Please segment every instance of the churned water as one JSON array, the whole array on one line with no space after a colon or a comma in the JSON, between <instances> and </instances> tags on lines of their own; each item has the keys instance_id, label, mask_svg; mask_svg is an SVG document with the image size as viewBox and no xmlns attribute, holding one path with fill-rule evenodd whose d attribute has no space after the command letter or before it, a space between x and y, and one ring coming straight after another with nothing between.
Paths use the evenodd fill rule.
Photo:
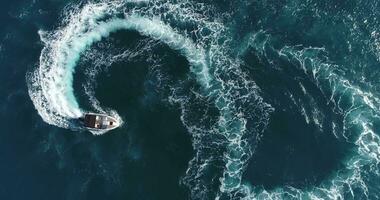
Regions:
<instances>
[{"instance_id":1,"label":"churned water","mask_svg":"<svg viewBox=\"0 0 380 200\"><path fill-rule=\"evenodd\" d=\"M380 73L380 4L376 1L267 0L207 1L175 0L73 1L36 0L32 1L1 1L0 58L1 62L0 109L0 199L271 199L380 199L380 136L380 84L378 80ZM116 118L123 124L118 128L107 132L89 133L77 120L87 112L105 113Z\"/></svg>"}]
</instances>

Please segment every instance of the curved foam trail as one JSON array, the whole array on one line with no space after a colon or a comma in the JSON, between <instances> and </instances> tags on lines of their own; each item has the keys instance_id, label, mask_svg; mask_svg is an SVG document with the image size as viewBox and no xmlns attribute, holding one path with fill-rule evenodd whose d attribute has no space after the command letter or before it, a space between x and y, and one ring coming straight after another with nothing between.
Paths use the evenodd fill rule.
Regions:
<instances>
[{"instance_id":1,"label":"curved foam trail","mask_svg":"<svg viewBox=\"0 0 380 200\"><path fill-rule=\"evenodd\" d=\"M178 50L187 58L191 65L191 70L205 88L209 87L211 79L205 59L204 49L198 47L189 39L177 33L171 27L156 19L145 18L137 15L126 15L124 19L116 18L107 20L102 22L101 19L115 10L115 5L105 4L89 4L83 8L79 14L73 16L68 26L65 27L52 36L40 31L41 40L45 42L45 47L42 51L40 59L40 67L29 78L29 92L35 106L45 122L66 128L69 127L69 120L73 118L77 118L83 115L74 95L73 86L73 74L77 63L81 54L92 44L107 36L111 33L122 29L135 30L141 34L162 41L172 48Z\"/></svg>"},{"instance_id":2,"label":"curved foam trail","mask_svg":"<svg viewBox=\"0 0 380 200\"><path fill-rule=\"evenodd\" d=\"M45 47L41 55L40 64L40 68L30 77L31 83L29 89L30 95L38 111L44 120L48 123L63 127L70 127L70 118L76 118L82 114L74 95L73 90L73 75L76 64L79 59L82 52L92 44L107 36L112 32L122 29L135 30L144 35L154 38L163 42L173 49L179 50L187 59L191 65L191 70L196 76L197 80L203 87L208 95L219 94L226 93L218 104L218 108L223 111L220 123L220 134L224 135L231 140L231 144L228 149L230 150L226 156L226 161L229 169L224 173L224 177L221 181L223 186L223 191L228 191L240 184L240 179L242 172L242 168L237 166L240 164L239 158L245 154L244 151L248 151L248 147L243 147L244 150L234 150L237 144L240 146L242 134L245 128L245 123L244 119L234 119L233 109L229 108L230 105L234 104L228 96L228 91L238 86L234 82L230 82L223 87L217 87L210 75L206 60L205 52L200 46L196 45L189 39L179 34L169 26L157 19L147 18L136 15L126 15L124 19L117 18L101 21L102 18L112 16L117 9L117 5L105 4L99 4L88 4L78 13L74 13L72 17L68 21L68 25L53 35L49 35L40 31L41 38L45 43ZM214 48L215 52L223 53L218 46ZM227 63L227 67L232 67L231 63ZM225 82L222 80L217 80L221 83ZM223 69L224 66L217 66ZM223 55L218 55L218 57L223 57Z\"/></svg>"},{"instance_id":3,"label":"curved foam trail","mask_svg":"<svg viewBox=\"0 0 380 200\"><path fill-rule=\"evenodd\" d=\"M361 191L363 196L368 197L368 188L362 174L366 167L375 168L380 161L380 137L374 132L374 122L379 120L380 108L375 105L380 105L380 99L372 94L361 89L353 85L347 80L337 74L334 70L336 66L322 62L317 56L319 52L325 50L318 48L306 48L299 50L298 47L285 47L279 51L274 50L280 56L287 59L291 62L295 62L307 74L312 76L318 87L325 93L322 88L329 88L332 92L330 99L334 106L344 117L344 133L351 132L359 134L345 135L346 139L352 142L356 145L356 154L346 161L345 168L330 178L326 180L318 186L313 187L306 191L292 187L277 188L271 191L259 189L248 185L242 185L239 192L246 194L245 199L285 199L289 198L294 199L343 199L349 195L353 198L357 196L356 192ZM261 42L257 48L261 53L265 54L264 49Z\"/></svg>"},{"instance_id":4,"label":"curved foam trail","mask_svg":"<svg viewBox=\"0 0 380 200\"><path fill-rule=\"evenodd\" d=\"M79 58L80 54L84 49L83 41L77 40L85 30L85 26L81 23L94 24L97 19L101 18L106 9L106 5L96 7L90 6L85 6L78 15L81 17L75 17L75 12L69 20L71 22L65 27L53 33L48 33L43 31L39 31L40 36L45 45L41 53L40 60L40 66L28 77L29 94L38 112L45 122L64 128L74 128L69 119L81 117L83 114L75 98L72 85L74 69L75 65Z\"/></svg>"}]
</instances>

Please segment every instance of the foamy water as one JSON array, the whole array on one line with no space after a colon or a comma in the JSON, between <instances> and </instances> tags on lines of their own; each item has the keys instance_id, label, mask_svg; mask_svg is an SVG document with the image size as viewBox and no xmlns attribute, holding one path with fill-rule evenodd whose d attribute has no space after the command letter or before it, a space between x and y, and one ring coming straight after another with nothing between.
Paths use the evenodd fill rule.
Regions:
<instances>
[{"instance_id":1,"label":"foamy water","mask_svg":"<svg viewBox=\"0 0 380 200\"><path fill-rule=\"evenodd\" d=\"M272 50L278 58L285 59L304 72L328 98L337 113L344 116L344 129L342 134L346 140L355 144L355 152L345 163L345 167L330 178L315 186L305 190L289 186L281 187L271 190L264 190L242 182L242 178L250 159L254 153L254 149L270 120L270 114L275 111L260 95L260 89L241 68L242 62L238 56L233 56L229 45L233 43L229 38L231 31L222 23L206 16L210 8L201 4L196 9L185 2L174 3L154 2L129 2L125 5L119 2L113 3L89 3L79 8L72 8L61 26L57 30L47 31L40 30L39 34L44 45L40 58L39 66L28 76L29 94L39 114L46 123L64 128L75 128L71 121L82 116L84 112L76 100L73 89L73 83L75 68L83 53L95 43L107 37L112 33L121 30L131 30L165 44L185 57L189 63L190 71L202 88L198 95L210 99L219 112L218 121L209 129L202 129L200 124L191 125L187 120L189 101L173 96L171 100L180 105L182 112L181 120L193 138L193 146L196 155L190 162L182 182L190 189L192 199L205 199L212 188L210 183L219 182L218 191L211 191L216 194L215 199L233 198L243 195L242 199L281 199L285 198L306 199L339 199L344 197L347 190L355 197L354 190L359 189L365 196L368 192L366 183L361 174L364 167L376 167L380 157L380 139L373 129L373 121L378 120L380 100L377 96L356 86L342 75L334 71L338 66L322 61L318 56L322 48L283 45L279 50L271 46L270 36L261 32L252 35L239 49L240 54L253 48L264 58L271 60L266 47ZM317 125L323 132L323 113L317 110L307 111L302 105L300 109L307 123ZM201 180L209 178L203 175L217 158L223 161L221 176L210 180ZM111 110L102 109L93 92L88 92L90 103L100 111L104 111L122 121L115 107ZM184 23L195 24L196 30L191 32L174 25ZM213 135L218 139L214 141L206 140ZM207 151L210 146L214 149L214 154ZM307 95L305 87L301 84L302 92ZM343 99L350 101L349 105L343 103ZM206 29L209 33L201 35ZM357 134L346 135L353 132ZM160 13L161 8L165 13Z\"/></svg>"}]
</instances>

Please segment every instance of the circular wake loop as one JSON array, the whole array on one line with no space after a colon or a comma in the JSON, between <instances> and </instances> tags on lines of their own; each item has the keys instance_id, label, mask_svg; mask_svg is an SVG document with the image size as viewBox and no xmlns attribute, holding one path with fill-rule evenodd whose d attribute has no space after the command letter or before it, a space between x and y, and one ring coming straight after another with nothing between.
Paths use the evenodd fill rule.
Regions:
<instances>
[{"instance_id":1,"label":"circular wake loop","mask_svg":"<svg viewBox=\"0 0 380 200\"><path fill-rule=\"evenodd\" d=\"M169 2L149 2L133 1L125 3L116 1L109 3L89 3L79 8L73 8L67 10L64 25L57 30L52 32L38 31L45 46L41 53L40 66L28 78L30 96L37 110L45 122L61 127L74 129L78 127L71 121L82 116L84 112L79 106L73 91L73 76L77 62L86 49L103 38L108 37L110 33L120 30L134 30L144 35L164 43L187 58L192 73L201 87L200 95L206 99L210 99L219 112L219 116L215 124L206 132L202 131L198 132L193 127L187 126L189 131L194 137L194 148L197 156L189 163L189 169L182 182L189 187L193 198L211 197L207 194L212 193L214 197L225 196L239 188L243 171L252 153L252 146L257 140L258 136L268 122L270 107L264 103L259 95L257 86L239 69L239 62L230 58L227 53L228 41L225 37L228 33L224 25L218 22L207 21L203 14L212 10L203 4L194 4L177 2L173 4ZM204 176L211 161L218 161L218 172L211 177ZM106 110L99 107L99 103L95 97L90 97L91 103L99 110ZM176 25L188 25L192 30L172 28ZM183 105L183 123L187 125L185 118L186 105ZM115 110L108 113L120 119ZM219 45L221 40L225 40L224 45Z\"/></svg>"},{"instance_id":2,"label":"circular wake loop","mask_svg":"<svg viewBox=\"0 0 380 200\"><path fill-rule=\"evenodd\" d=\"M364 91L360 88L352 84L340 74L339 67L329 63L325 50L322 48L305 48L301 46L286 46L279 50L277 50L271 46L271 37L264 32L260 32L251 36L248 48L253 48L263 57L269 61L273 59L285 59L301 70L316 84L328 101L333 107L335 111L343 116L343 137L349 142L355 144L356 148L355 154L345 162L345 168L337 173L329 179L324 181L319 185L307 190L303 190L289 186L283 188L279 188L269 191L245 185L240 188L240 192L244 194L245 199L333 199L358 198L369 198L369 194L368 183L366 179L367 174L366 169L375 169L369 173L375 176L379 176L378 166L380 159L380 138L375 132L376 125L380 122L379 113L380 115L380 99L376 96L369 92Z\"/></svg>"},{"instance_id":3,"label":"circular wake loop","mask_svg":"<svg viewBox=\"0 0 380 200\"><path fill-rule=\"evenodd\" d=\"M287 47L277 50L271 47L269 36L253 36L247 48L255 48L265 59L272 59L267 54L268 50L279 59L284 59L301 69L310 77L326 96L337 112L344 116L344 135L348 141L355 142L357 149L357 154L347 161L346 168L331 179L307 191L291 187L278 188L273 191L267 191L242 184L242 176L254 151L255 147L267 125L273 108L262 100L258 86L244 73L240 67L242 61L231 55L230 32L210 7L204 4L178 1L173 2L149 1L113 1L111 2L89 3L81 7L68 9L62 27L52 32L39 31L41 38L45 45L41 53L39 67L27 77L30 96L37 110L45 122L60 127L73 129L78 128L72 121L83 115L84 111L80 107L73 92L73 77L76 65L85 50L112 33L121 30L131 30L165 44L186 58L190 65L190 72L201 88L186 97L173 95L169 100L180 105L182 112L181 120L193 138L193 147L196 155L189 163L189 167L181 182L189 188L193 199L237 199L330 198L335 199L344 197L348 191L360 190L367 194L365 182L362 178L361 169L368 166L372 167L378 163L380 156L380 139L374 132L374 123L378 121L380 100L375 96L353 85L333 69L337 68L319 56L324 49L296 47ZM90 91L90 103L99 110L104 110L94 96ZM194 114L193 107L199 108L204 102L208 103L204 111ZM217 116L209 116L208 109L217 109ZM111 110L108 114L118 117L117 112Z\"/></svg>"}]
</instances>

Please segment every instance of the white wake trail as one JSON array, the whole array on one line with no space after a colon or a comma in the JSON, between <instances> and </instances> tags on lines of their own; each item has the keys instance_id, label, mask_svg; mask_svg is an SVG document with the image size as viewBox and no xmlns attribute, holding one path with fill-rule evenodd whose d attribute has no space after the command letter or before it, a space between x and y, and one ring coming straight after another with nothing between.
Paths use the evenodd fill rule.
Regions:
<instances>
[{"instance_id":1,"label":"white wake trail","mask_svg":"<svg viewBox=\"0 0 380 200\"><path fill-rule=\"evenodd\" d=\"M177 50L186 57L191 65L191 70L205 88L209 87L211 80L205 58L205 54L202 48L197 46L189 39L176 32L176 31L158 19L145 17L134 14L125 14L124 18L116 18L102 19L113 15L118 8L118 4L113 4L101 3L99 4L88 4L78 13L73 13L69 18L69 24L61 29L53 33L47 33L39 31L41 38L45 45L41 53L39 68L28 78L29 84L29 94L36 108L44 121L50 124L65 128L69 128L71 119L79 118L83 113L79 106L74 94L73 83L73 75L75 71L75 67L82 53L94 43L100 41L103 37L108 37L110 33L120 30L132 30L137 31L141 34L160 41L166 44L171 48Z\"/></svg>"}]
</instances>

